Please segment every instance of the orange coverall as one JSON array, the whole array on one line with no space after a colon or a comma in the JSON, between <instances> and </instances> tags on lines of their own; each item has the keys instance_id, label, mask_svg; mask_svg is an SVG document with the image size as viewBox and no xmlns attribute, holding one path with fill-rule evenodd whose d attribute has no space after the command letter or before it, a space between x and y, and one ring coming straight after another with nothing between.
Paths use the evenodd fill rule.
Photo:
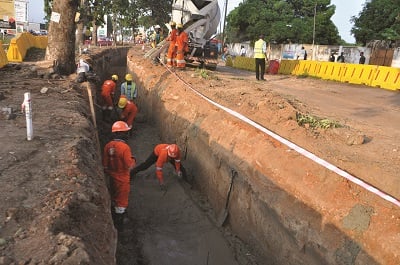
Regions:
<instances>
[{"instance_id":1,"label":"orange coverall","mask_svg":"<svg viewBox=\"0 0 400 265\"><path fill-rule=\"evenodd\" d=\"M170 34L167 39L170 42L167 54L167 65L172 66L175 64L176 64L175 59L176 53L176 49L175 44L176 46L176 41L178 30L173 28Z\"/></svg>"},{"instance_id":2,"label":"orange coverall","mask_svg":"<svg viewBox=\"0 0 400 265\"><path fill-rule=\"evenodd\" d=\"M103 104L102 109L104 110L109 109L110 111L113 107L113 97L115 92L116 84L113 80L105 80L102 86L101 95L101 96L103 100Z\"/></svg>"},{"instance_id":3,"label":"orange coverall","mask_svg":"<svg viewBox=\"0 0 400 265\"><path fill-rule=\"evenodd\" d=\"M176 63L178 68L185 68L186 64L185 57L184 59L185 52L188 52L188 37L187 33L183 31L179 33L179 30L177 35L176 42L177 51L176 58Z\"/></svg>"},{"instance_id":4,"label":"orange coverall","mask_svg":"<svg viewBox=\"0 0 400 265\"><path fill-rule=\"evenodd\" d=\"M132 174L134 175L139 172L145 170L155 163L156 167L156 176L159 182L159 184L164 184L164 182L162 170L165 163L168 162L172 163L172 161L168 155L167 146L168 148L169 144L159 144L157 145L156 145L152 152L146 160L142 163L135 167L131 173ZM181 170L181 158L180 149L178 149L177 156L176 158L172 158L174 159L173 163L175 167L175 172L180 172Z\"/></svg>"},{"instance_id":5,"label":"orange coverall","mask_svg":"<svg viewBox=\"0 0 400 265\"><path fill-rule=\"evenodd\" d=\"M158 144L154 149L153 153L157 156L156 165L156 172L157 180L158 178L160 184L164 183L162 170L163 166L167 161L168 163L168 155L167 146L169 146L169 144ZM181 156L179 148L178 151L177 156L174 160L175 168L176 172L180 171L181 163L180 165Z\"/></svg>"},{"instance_id":6,"label":"orange coverall","mask_svg":"<svg viewBox=\"0 0 400 265\"><path fill-rule=\"evenodd\" d=\"M128 101L127 105L124 108L121 114L121 116L120 118L127 123L129 127L132 127L133 123L138 111L137 106L132 101Z\"/></svg>"},{"instance_id":7,"label":"orange coverall","mask_svg":"<svg viewBox=\"0 0 400 265\"><path fill-rule=\"evenodd\" d=\"M103 155L103 159L102 163L104 168L105 173L112 177L112 193L111 195L116 207L124 209L122 211L123 213L128 206L128 201L130 189L130 170L134 167L136 163L132 156L131 150L128 144L124 141L120 139L112 139L104 148Z\"/></svg>"}]
</instances>

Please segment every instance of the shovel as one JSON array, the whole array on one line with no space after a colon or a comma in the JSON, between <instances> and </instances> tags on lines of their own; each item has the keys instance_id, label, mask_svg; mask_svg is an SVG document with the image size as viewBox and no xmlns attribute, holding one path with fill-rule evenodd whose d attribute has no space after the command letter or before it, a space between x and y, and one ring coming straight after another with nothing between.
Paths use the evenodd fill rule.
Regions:
<instances>
[{"instance_id":1,"label":"shovel","mask_svg":"<svg viewBox=\"0 0 400 265\"><path fill-rule=\"evenodd\" d=\"M232 190L234 178L237 173L235 170L231 170L231 179L227 195L225 206L224 210L221 212L217 220L217 224L219 227L223 226L227 218L228 214L228 208L230 197L231 192Z\"/></svg>"}]
</instances>

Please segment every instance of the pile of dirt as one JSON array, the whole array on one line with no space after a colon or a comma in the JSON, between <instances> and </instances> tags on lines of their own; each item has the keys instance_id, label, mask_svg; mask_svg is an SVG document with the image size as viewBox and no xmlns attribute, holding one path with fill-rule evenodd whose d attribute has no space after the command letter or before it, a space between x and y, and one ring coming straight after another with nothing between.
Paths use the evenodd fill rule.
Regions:
<instances>
[{"instance_id":1,"label":"pile of dirt","mask_svg":"<svg viewBox=\"0 0 400 265\"><path fill-rule=\"evenodd\" d=\"M115 257L116 234L111 219L108 193L103 177L94 129L87 100L86 86L74 82L74 75L68 77L52 76L53 71L49 62L40 61L36 63L11 64L1 69L0 91L3 96L0 102L0 110L11 113L0 116L0 139L2 147L0 151L0 177L2 184L0 194L0 264L113 264ZM25 114L20 111L25 92L30 92L32 100L33 118L33 140L27 142Z\"/></svg>"}]
</instances>

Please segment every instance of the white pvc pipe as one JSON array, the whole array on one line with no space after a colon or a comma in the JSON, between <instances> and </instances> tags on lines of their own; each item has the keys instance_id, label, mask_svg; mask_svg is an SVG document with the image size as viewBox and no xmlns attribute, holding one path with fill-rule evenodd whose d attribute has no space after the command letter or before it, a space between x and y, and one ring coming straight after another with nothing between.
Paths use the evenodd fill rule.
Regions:
<instances>
[{"instance_id":1,"label":"white pvc pipe","mask_svg":"<svg viewBox=\"0 0 400 265\"><path fill-rule=\"evenodd\" d=\"M29 141L33 139L33 135L32 116L32 108L31 97L30 92L26 92L24 95L24 103L23 103L26 116L27 134L27 140Z\"/></svg>"}]
</instances>

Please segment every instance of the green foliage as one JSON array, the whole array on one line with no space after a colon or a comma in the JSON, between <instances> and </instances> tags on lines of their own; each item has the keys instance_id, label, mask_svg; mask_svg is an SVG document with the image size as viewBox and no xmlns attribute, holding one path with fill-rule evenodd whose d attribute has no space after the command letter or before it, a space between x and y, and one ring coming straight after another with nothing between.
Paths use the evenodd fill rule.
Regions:
<instances>
[{"instance_id":1,"label":"green foliage","mask_svg":"<svg viewBox=\"0 0 400 265\"><path fill-rule=\"evenodd\" d=\"M260 34L264 34L267 41L279 43L286 43L290 42L301 43L312 43L313 37L314 13L316 18L315 37L315 43L332 45L337 44L341 41L336 27L331 20L335 10L335 6L330 4L330 0L288 0L284 1L278 0L245 0L227 16L227 34L228 42L239 42L251 40L256 40Z\"/></svg>"},{"instance_id":2,"label":"green foliage","mask_svg":"<svg viewBox=\"0 0 400 265\"><path fill-rule=\"evenodd\" d=\"M370 41L375 40L396 40L400 39L400 6L399 1L387 0L372 0L366 2L358 16L353 16L351 20L354 24L350 32L355 36L356 42L365 45Z\"/></svg>"},{"instance_id":3,"label":"green foliage","mask_svg":"<svg viewBox=\"0 0 400 265\"><path fill-rule=\"evenodd\" d=\"M306 114L297 113L296 116L297 123L301 126L305 126L307 123L310 128L320 128L324 129L337 128L342 127L338 122L329 120L330 119L322 119L312 115Z\"/></svg>"}]
</instances>

